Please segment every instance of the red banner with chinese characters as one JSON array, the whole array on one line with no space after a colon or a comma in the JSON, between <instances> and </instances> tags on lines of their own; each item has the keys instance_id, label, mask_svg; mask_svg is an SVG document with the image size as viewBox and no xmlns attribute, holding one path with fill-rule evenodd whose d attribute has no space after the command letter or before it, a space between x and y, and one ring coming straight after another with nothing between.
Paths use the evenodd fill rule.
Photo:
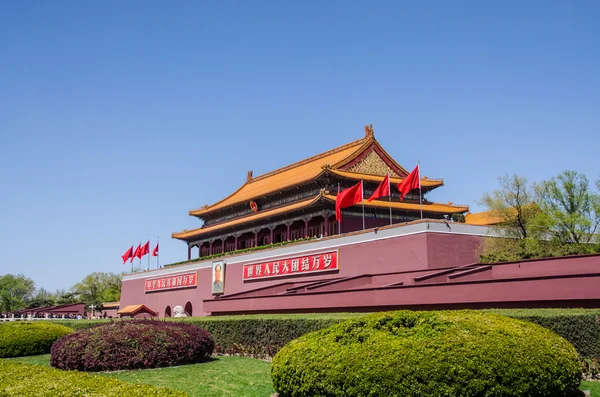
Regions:
<instances>
[{"instance_id":1,"label":"red banner with chinese characters","mask_svg":"<svg viewBox=\"0 0 600 397\"><path fill-rule=\"evenodd\" d=\"M188 274L175 275L177 276L172 275L167 277L163 277L155 279L145 280L145 292L149 292L158 291L181 288L192 287L197 286L197 273L186 273Z\"/></svg>"},{"instance_id":2,"label":"red banner with chinese characters","mask_svg":"<svg viewBox=\"0 0 600 397\"><path fill-rule=\"evenodd\" d=\"M290 258L280 259L267 262L249 264L244 265L243 276L244 281L265 279L274 277L293 276L305 274L325 272L339 269L338 252L334 251L331 252L313 254Z\"/></svg>"}]
</instances>

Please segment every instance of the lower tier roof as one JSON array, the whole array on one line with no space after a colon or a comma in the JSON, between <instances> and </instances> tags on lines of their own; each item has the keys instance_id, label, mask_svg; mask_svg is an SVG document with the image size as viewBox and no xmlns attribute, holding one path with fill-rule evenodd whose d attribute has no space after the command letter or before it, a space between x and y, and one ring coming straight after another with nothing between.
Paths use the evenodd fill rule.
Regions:
<instances>
[{"instance_id":1,"label":"lower tier roof","mask_svg":"<svg viewBox=\"0 0 600 397\"><path fill-rule=\"evenodd\" d=\"M223 229L271 217L293 212L310 207L322 202L324 200L334 205L337 196L322 193L309 198L262 211L216 224L195 229L172 234L172 238L188 241L210 233L220 229ZM367 208L383 208L387 209L391 206L393 210L415 211L420 211L422 206L418 203L400 202L395 201L375 200L370 202L364 199L364 206ZM469 210L469 206L458 206L450 204L428 203L422 203L423 212L440 214L441 215L449 215L455 213L463 213ZM354 205L360 207L361 203Z\"/></svg>"}]
</instances>

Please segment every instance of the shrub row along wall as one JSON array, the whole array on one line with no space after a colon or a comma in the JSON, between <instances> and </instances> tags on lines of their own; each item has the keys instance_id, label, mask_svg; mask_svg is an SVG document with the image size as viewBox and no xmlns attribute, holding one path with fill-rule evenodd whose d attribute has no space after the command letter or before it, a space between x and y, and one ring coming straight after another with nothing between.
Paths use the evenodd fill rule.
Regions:
<instances>
[{"instance_id":1,"label":"shrub row along wall","mask_svg":"<svg viewBox=\"0 0 600 397\"><path fill-rule=\"evenodd\" d=\"M79 372L68 372L42 366L22 364L0 359L0 395L8 397L44 396L111 396L118 397L122 396L135 397L155 396L160 397L185 397L187 393L146 385L125 383L121 381L104 377L98 377Z\"/></svg>"},{"instance_id":2,"label":"shrub row along wall","mask_svg":"<svg viewBox=\"0 0 600 397\"><path fill-rule=\"evenodd\" d=\"M329 327L347 319L365 315L354 313L334 313L330 314L294 314L272 315L249 315L214 317L196 317L171 320L188 322L200 326L211 333L215 341L215 353L226 354L246 355L261 358L270 358L289 342L309 332ZM536 323L555 332L572 343L582 358L600 360L600 309L498 309L491 312ZM59 322L76 330L88 328L107 321L101 320L96 321L75 320Z\"/></svg>"},{"instance_id":3,"label":"shrub row along wall","mask_svg":"<svg viewBox=\"0 0 600 397\"><path fill-rule=\"evenodd\" d=\"M600 309L504 309L502 310L489 310L493 312L511 317L528 321L538 324L555 332L570 342L575 347L581 358L587 359L600 360Z\"/></svg>"}]
</instances>

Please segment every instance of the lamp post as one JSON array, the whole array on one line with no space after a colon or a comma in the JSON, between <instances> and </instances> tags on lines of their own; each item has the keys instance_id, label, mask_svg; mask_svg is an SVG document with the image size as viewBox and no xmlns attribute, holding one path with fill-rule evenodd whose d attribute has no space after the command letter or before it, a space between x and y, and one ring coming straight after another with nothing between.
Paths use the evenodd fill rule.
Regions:
<instances>
[{"instance_id":1,"label":"lamp post","mask_svg":"<svg viewBox=\"0 0 600 397\"><path fill-rule=\"evenodd\" d=\"M87 307L91 309L92 309L92 319L94 316L94 309L98 306L96 306L92 304L89 306Z\"/></svg>"}]
</instances>

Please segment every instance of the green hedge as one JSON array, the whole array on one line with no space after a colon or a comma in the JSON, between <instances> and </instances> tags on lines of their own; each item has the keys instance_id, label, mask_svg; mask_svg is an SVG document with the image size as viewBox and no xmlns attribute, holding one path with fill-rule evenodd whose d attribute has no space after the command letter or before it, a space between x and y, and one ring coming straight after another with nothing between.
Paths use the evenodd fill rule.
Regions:
<instances>
[{"instance_id":1,"label":"green hedge","mask_svg":"<svg viewBox=\"0 0 600 397\"><path fill-rule=\"evenodd\" d=\"M60 338L73 332L71 328L61 325L38 321L34 322L27 322L9 322L0 324L0 358L15 357L34 355L49 353L53 343Z\"/></svg>"},{"instance_id":2,"label":"green hedge","mask_svg":"<svg viewBox=\"0 0 600 397\"><path fill-rule=\"evenodd\" d=\"M515 318L532 322L549 329L555 332L570 342L576 349L581 358L585 359L600 360L600 309L497 309L488 311Z\"/></svg>"},{"instance_id":3,"label":"green hedge","mask_svg":"<svg viewBox=\"0 0 600 397\"><path fill-rule=\"evenodd\" d=\"M308 332L328 327L350 318L362 315L358 313L324 313L322 314L292 314L248 315L213 317L194 317L182 319L170 319L170 321L181 321L193 323L209 331L215 340L215 353L224 354L236 354L262 358L270 358L288 342ZM488 311L538 324L552 330L572 343L582 358L600 361L600 309L493 309ZM108 322L109 320L63 320L55 322L77 330L84 329Z\"/></svg>"},{"instance_id":4,"label":"green hedge","mask_svg":"<svg viewBox=\"0 0 600 397\"><path fill-rule=\"evenodd\" d=\"M71 396L87 396L142 397L146 396L177 397L187 396L187 393L146 385L125 383L121 381L104 377L92 376L85 373L71 371L67 372L47 367L17 363L6 360L0 360L0 395L4 397Z\"/></svg>"},{"instance_id":5,"label":"green hedge","mask_svg":"<svg viewBox=\"0 0 600 397\"><path fill-rule=\"evenodd\" d=\"M274 387L281 397L344 396L350 397L369 396L434 396L457 397L495 396L510 397L564 397L578 388L581 377L581 367L578 355L572 345L552 331L531 323L480 311L434 311L422 312L406 311L377 313L338 324L329 328L304 335L283 347L274 358L271 371Z\"/></svg>"},{"instance_id":6,"label":"green hedge","mask_svg":"<svg viewBox=\"0 0 600 397\"><path fill-rule=\"evenodd\" d=\"M338 314L296 314L274 315L249 315L214 317L195 317L180 319L174 319L170 321L181 321L199 326L205 329L211 333L215 341L214 354L242 355L259 358L270 358L289 342L309 332L329 327L347 319L358 316L361 314L340 313Z\"/></svg>"}]
</instances>

